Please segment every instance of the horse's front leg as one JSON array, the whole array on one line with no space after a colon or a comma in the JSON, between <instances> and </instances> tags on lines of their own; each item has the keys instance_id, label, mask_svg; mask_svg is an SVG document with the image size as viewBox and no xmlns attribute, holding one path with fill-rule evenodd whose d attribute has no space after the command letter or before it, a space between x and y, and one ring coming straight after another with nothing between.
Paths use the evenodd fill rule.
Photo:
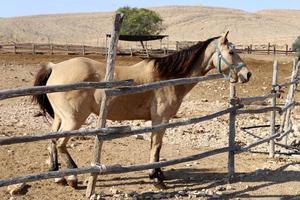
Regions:
<instances>
[{"instance_id":1,"label":"horse's front leg","mask_svg":"<svg viewBox=\"0 0 300 200\"><path fill-rule=\"evenodd\" d=\"M160 151L162 146L164 133L165 133L165 129L151 133L151 142L150 159L150 163L155 162L159 162L160 156ZM150 169L149 174L150 179L154 179L154 186L160 189L166 189L166 185L162 182L165 178L165 177L161 169L160 168L156 168L154 169ZM152 122L152 125L156 125L161 123L163 122L159 122L155 121L157 122ZM164 120L163 123L167 123L168 121L169 120Z\"/></svg>"}]
</instances>

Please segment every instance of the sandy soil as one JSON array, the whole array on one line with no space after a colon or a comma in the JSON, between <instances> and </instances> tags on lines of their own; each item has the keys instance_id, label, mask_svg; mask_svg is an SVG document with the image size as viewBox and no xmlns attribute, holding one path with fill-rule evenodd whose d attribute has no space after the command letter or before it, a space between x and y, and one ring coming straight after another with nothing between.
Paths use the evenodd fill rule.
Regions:
<instances>
[{"instance_id":1,"label":"sandy soil","mask_svg":"<svg viewBox=\"0 0 300 200\"><path fill-rule=\"evenodd\" d=\"M235 182L228 184L227 179L227 154L222 154L195 162L181 164L165 168L167 179L168 190L158 192L151 184L146 171L115 175L104 175L99 178L97 185L97 192L103 199L134 199L136 196L141 199L167 198L174 199L299 199L300 189L299 156L278 155L273 159L269 159L265 154L257 153L245 153L237 155L236 164L237 176ZM206 123L167 131L161 155L163 160L167 160L193 154L218 147L224 147L227 143L227 115ZM49 124L43 117L32 117L38 110L37 106L32 104L29 97L21 97L0 102L0 136L22 135L49 131ZM0 147L0 177L4 178L36 172L47 171L47 141L23 144ZM70 56L58 56L52 57L43 55L0 55L0 66L1 74L0 89L22 87L32 85L34 75L38 69L38 63L48 61L57 62L72 57ZM224 80L217 80L198 84L185 99L178 115L183 118L198 115L203 115L227 107L228 85ZM127 165L137 163L144 163L148 162L149 146L148 136L144 135L142 140L132 137L109 141L104 144L103 163L108 164L122 164ZM29 183L23 195L12 197L16 199L84 199L85 187L84 182L89 175L79 175L80 185L79 190L57 185L51 180ZM244 58L253 73L253 79L248 84L238 87L238 96L245 96L262 95L270 90L272 70L272 58L264 58L264 60L255 60L251 58ZM73 138L69 145L70 151L79 166L89 165L92 156L93 138L80 137ZM238 128L246 125L267 124L269 115L257 115L253 116L239 116L238 121L237 141L241 143L253 142L253 138L244 135ZM280 61L279 73L281 82L290 75L291 65L286 58ZM126 65L137 62L138 58L119 57L117 61L118 65ZM0 199L9 199L10 195L6 193L6 188L0 188ZM91 115L85 126L94 126L95 117ZM138 126L144 126L148 122L123 122ZM257 134L262 135L267 134L267 130L259 130ZM255 150L266 152L266 145ZM104 61L104 58L91 57L96 59ZM296 133L291 139L297 139Z\"/></svg>"}]
</instances>

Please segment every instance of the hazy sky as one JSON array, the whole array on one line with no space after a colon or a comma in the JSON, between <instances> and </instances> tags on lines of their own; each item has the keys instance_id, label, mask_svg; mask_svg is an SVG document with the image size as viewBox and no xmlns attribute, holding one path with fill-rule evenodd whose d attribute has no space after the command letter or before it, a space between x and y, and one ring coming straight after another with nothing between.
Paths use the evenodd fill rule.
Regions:
<instances>
[{"instance_id":1,"label":"hazy sky","mask_svg":"<svg viewBox=\"0 0 300 200\"><path fill-rule=\"evenodd\" d=\"M279 9L300 9L300 0L197 0L199 1L193 0L2 0L0 7L0 17L20 16L41 14L58 13L90 12L108 11L112 11L122 6L147 7L151 7L167 5L199 5L216 6L225 7L236 8L248 11L255 11L257 10L274 8Z\"/></svg>"}]
</instances>

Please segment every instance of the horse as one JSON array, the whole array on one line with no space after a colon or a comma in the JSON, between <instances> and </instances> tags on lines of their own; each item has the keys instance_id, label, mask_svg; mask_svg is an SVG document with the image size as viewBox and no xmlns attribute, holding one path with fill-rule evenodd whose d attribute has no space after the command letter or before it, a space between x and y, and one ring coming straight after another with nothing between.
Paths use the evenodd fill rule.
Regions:
<instances>
[{"instance_id":1,"label":"horse","mask_svg":"<svg viewBox=\"0 0 300 200\"><path fill-rule=\"evenodd\" d=\"M236 51L233 44L228 41L228 31L220 36L201 41L190 47L164 57L152 57L145 59L138 63L133 65L124 67L115 66L114 80L122 80L133 79L136 85L141 84L158 81L177 78L203 76L211 70L215 68L228 80L233 83L241 82L244 83L250 81L251 73ZM112 120L151 120L153 125L157 125L163 123L168 123L171 118L175 116L185 96L197 83L187 85L169 86L141 93L118 96L112 98L109 102L107 119ZM103 90L99 89L83 89L81 90L35 95L33 98L39 105L44 114L48 113L53 118L52 125L52 131L68 131L79 129L86 119L92 113L98 115L103 95ZM88 81L91 82L100 82L105 80L106 64L87 58L79 57L74 58L55 64L49 63L41 67L36 76L34 86L65 84ZM51 140L49 146L49 171L59 170L58 159L58 152L68 168L77 168L76 164L66 148L67 142L71 138L67 137L56 140ZM163 141L162 141L165 130L152 132L151 136L150 163L159 161L159 156ZM154 185L160 188L165 188L166 186L163 181L165 178L163 171L159 168L149 170L149 177L154 180ZM61 180L67 181L70 186L77 187L77 177L74 175Z\"/></svg>"}]
</instances>

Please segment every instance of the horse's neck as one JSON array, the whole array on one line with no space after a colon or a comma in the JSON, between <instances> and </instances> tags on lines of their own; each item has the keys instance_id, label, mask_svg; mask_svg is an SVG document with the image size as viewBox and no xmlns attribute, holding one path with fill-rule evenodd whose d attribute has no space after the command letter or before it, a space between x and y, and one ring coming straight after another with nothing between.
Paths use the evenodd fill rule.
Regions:
<instances>
[{"instance_id":1,"label":"horse's neck","mask_svg":"<svg viewBox=\"0 0 300 200\"><path fill-rule=\"evenodd\" d=\"M213 47L212 43L208 45L205 51L198 59L194 64L193 69L189 77L193 77L202 76L206 75L212 68L213 70L212 64L211 66L212 58L213 55L215 51L214 45ZM180 92L183 96L184 97L188 92L192 90L195 85L197 85L197 83L193 83L193 84L184 85L177 87L177 90L180 95Z\"/></svg>"}]
</instances>

